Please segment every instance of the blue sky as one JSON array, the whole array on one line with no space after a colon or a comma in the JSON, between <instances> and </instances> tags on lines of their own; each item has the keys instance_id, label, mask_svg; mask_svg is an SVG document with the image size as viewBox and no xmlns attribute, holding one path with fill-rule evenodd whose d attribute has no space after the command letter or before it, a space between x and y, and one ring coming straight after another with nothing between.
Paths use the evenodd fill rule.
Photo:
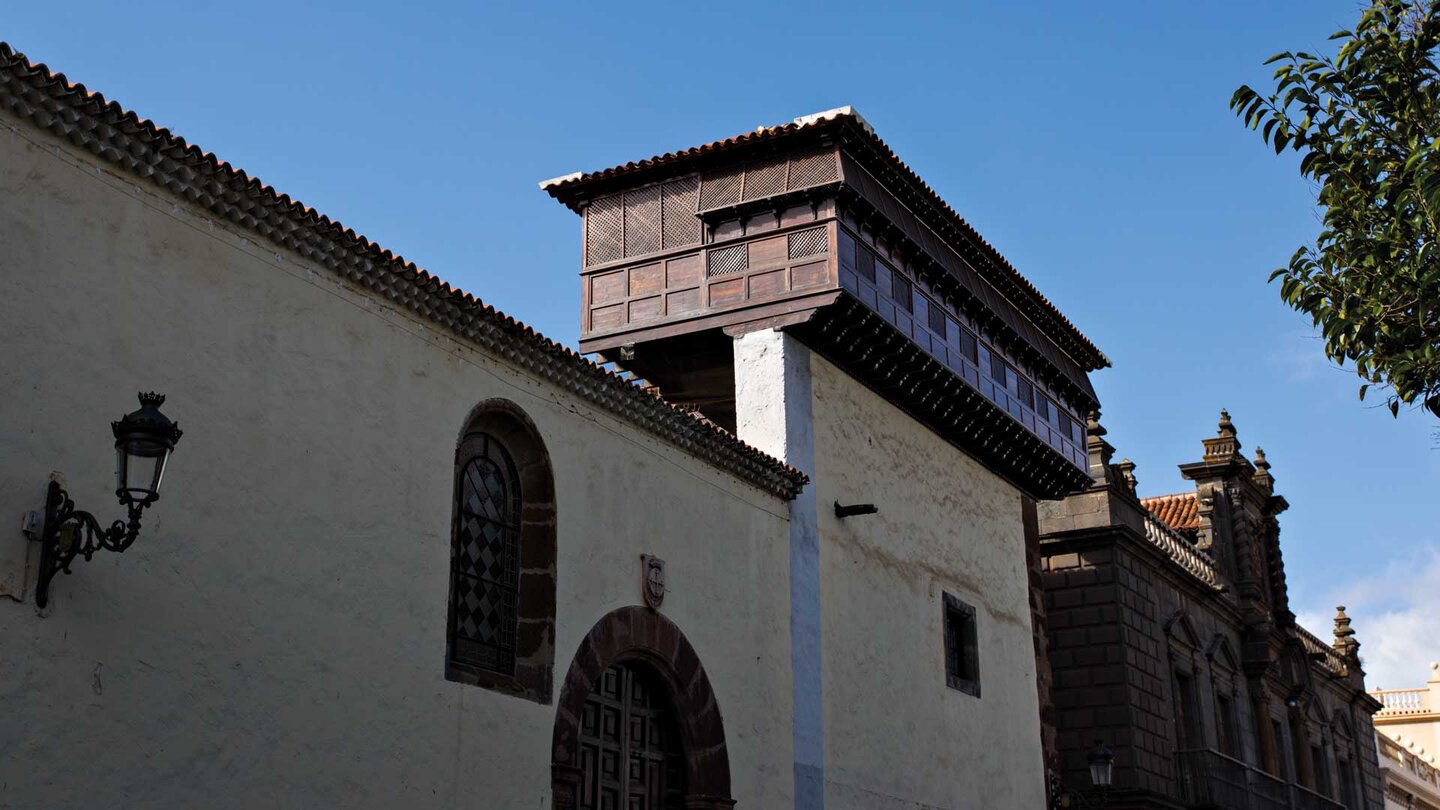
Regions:
<instances>
[{"instance_id":1,"label":"blue sky","mask_svg":"<svg viewBox=\"0 0 1440 810\"><path fill-rule=\"evenodd\" d=\"M1237 84L1266 82L1265 57L1288 48L1327 49L1327 35L1357 18L1357 0L1273 0L1266 2L639 4L592 3L344 4L159 2L143 5L78 1L8 7L0 38L572 346L577 339L579 220L536 189L537 180L686 147L839 105L855 105L892 147L1108 353L1116 367L1094 375L1112 442L1135 462L1144 495L1188 489L1174 465L1197 459L1223 405L1232 412L1247 453L1262 444L1291 510L1281 521L1293 608L1324 637L1336 602L1348 600L1375 682L1422 681L1425 661L1440 656L1440 535L1435 518L1440 461L1433 418L1410 412L1399 419L1357 402L1355 377L1326 365L1307 320L1283 307L1267 275L1319 229L1311 191L1296 174L1294 156L1276 157L1225 106Z\"/></svg>"}]
</instances>

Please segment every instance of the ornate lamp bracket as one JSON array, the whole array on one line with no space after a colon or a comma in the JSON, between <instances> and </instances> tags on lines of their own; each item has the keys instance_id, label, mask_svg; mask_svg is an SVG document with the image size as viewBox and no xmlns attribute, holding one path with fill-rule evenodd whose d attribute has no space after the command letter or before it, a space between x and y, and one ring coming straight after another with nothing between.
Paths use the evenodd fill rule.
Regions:
<instances>
[{"instance_id":1,"label":"ornate lamp bracket","mask_svg":"<svg viewBox=\"0 0 1440 810\"><path fill-rule=\"evenodd\" d=\"M128 520L115 520L107 529L89 512L78 510L66 491L54 480L48 486L43 522L37 539L41 544L40 568L36 588L35 602L38 607L46 607L50 582L60 572L71 574L70 566L78 555L88 562L100 550L123 552L131 546L139 534L141 514L151 501L128 503Z\"/></svg>"}]
</instances>

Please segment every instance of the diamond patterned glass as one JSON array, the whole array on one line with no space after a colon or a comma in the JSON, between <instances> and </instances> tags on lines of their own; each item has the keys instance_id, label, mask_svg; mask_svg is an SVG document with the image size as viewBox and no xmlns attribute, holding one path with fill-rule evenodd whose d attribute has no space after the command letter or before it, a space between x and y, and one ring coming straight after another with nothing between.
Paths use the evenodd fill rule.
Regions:
<instances>
[{"instance_id":1,"label":"diamond patterned glass","mask_svg":"<svg viewBox=\"0 0 1440 810\"><path fill-rule=\"evenodd\" d=\"M479 452L464 462L457 488L458 504L452 542L450 626L452 660L507 675L514 672L519 574L519 541L520 491L515 466L504 446L486 433L470 437L464 445Z\"/></svg>"}]
</instances>

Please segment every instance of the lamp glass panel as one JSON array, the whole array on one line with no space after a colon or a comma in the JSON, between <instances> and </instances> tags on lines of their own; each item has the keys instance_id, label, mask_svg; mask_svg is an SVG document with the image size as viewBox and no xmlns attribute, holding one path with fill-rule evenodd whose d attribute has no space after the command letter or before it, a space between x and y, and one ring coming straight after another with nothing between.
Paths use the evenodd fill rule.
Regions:
<instances>
[{"instance_id":1,"label":"lamp glass panel","mask_svg":"<svg viewBox=\"0 0 1440 810\"><path fill-rule=\"evenodd\" d=\"M130 441L117 448L117 493L122 499L138 502L158 497L169 450L161 442Z\"/></svg>"},{"instance_id":2,"label":"lamp glass panel","mask_svg":"<svg viewBox=\"0 0 1440 810\"><path fill-rule=\"evenodd\" d=\"M1105 787L1111 785L1112 773L1112 763L1108 761L1091 762L1090 769L1092 783L1098 787Z\"/></svg>"}]
</instances>

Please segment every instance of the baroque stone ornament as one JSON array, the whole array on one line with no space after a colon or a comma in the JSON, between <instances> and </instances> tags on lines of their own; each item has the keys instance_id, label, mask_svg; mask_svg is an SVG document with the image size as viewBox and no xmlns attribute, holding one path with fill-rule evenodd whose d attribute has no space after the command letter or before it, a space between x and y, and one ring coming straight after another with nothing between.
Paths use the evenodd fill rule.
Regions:
<instances>
[{"instance_id":1,"label":"baroque stone ornament","mask_svg":"<svg viewBox=\"0 0 1440 810\"><path fill-rule=\"evenodd\" d=\"M642 565L642 594L645 604L652 609L658 610L663 602L666 589L665 584L665 561L650 554L641 555Z\"/></svg>"}]
</instances>

